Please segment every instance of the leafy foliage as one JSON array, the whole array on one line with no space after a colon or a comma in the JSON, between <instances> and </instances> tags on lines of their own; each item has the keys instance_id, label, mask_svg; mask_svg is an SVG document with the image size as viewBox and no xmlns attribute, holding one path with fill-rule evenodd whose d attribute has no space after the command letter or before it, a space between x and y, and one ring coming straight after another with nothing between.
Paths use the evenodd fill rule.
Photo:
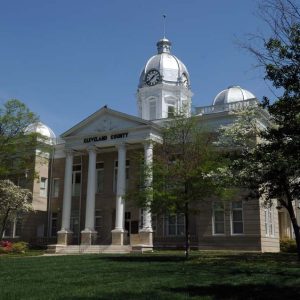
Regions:
<instances>
[{"instance_id":1,"label":"leafy foliage","mask_svg":"<svg viewBox=\"0 0 300 300\"><path fill-rule=\"evenodd\" d=\"M265 79L269 80L282 94L273 101L265 97L261 108L267 109L270 114L271 124L266 128L257 132L252 128L247 128L239 117L234 126L228 127L225 131L230 137L234 146L241 135L242 129L248 131L248 135L258 136L257 143L250 147L245 147L231 166L240 184L249 187L265 200L265 205L272 205L272 199L277 199L281 205L288 211L293 227L296 239L299 259L300 259L300 241L299 226L295 215L294 206L295 201L299 201L300 195L300 92L300 13L295 1L289 0L265 0L262 9L263 15L270 26L273 34L268 40L263 39L264 47L260 51L249 46L248 50L255 55L260 63L264 66L266 74ZM257 111L256 116L260 117ZM244 113L249 115L249 111Z\"/></svg>"},{"instance_id":2,"label":"leafy foliage","mask_svg":"<svg viewBox=\"0 0 300 300\"><path fill-rule=\"evenodd\" d=\"M34 164L33 156L38 146L41 148L45 147L44 138L39 134L26 132L28 126L38 121L38 117L26 107L26 105L18 100L13 99L7 101L0 110L0 159L1 163L0 168L0 178L10 178L16 182L18 177L26 175L27 176L34 177L33 162Z\"/></svg>"},{"instance_id":3,"label":"leafy foliage","mask_svg":"<svg viewBox=\"0 0 300 300\"><path fill-rule=\"evenodd\" d=\"M164 127L162 130L162 143L155 144L154 149L154 160L152 165L143 167L143 180L139 190L129 193L129 198L132 198L139 202L139 206L149 208L153 213L169 214L184 213L185 217L186 230L185 234L186 238L186 254L189 250L189 217L191 213L195 213L201 208L201 204L205 201L211 201L211 197L216 196L220 197L224 199L232 197L234 192L230 187L230 174L226 173L226 169L227 159L223 154L213 143L215 137L213 134L201 127L198 117L186 117L183 115L176 115L173 119L165 121ZM151 186L142 184L152 181ZM153 181L148 179L153 177Z\"/></svg>"}]
</instances>

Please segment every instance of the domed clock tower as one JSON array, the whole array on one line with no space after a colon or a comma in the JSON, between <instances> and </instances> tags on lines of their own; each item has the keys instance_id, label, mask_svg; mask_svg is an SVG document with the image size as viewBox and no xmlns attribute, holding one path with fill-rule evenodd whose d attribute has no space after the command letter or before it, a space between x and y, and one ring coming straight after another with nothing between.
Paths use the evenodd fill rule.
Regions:
<instances>
[{"instance_id":1,"label":"domed clock tower","mask_svg":"<svg viewBox=\"0 0 300 300\"><path fill-rule=\"evenodd\" d=\"M190 89L190 80L188 71L184 64L175 56L170 53L171 43L168 39L164 38L158 41L157 46L158 53L150 58L143 69L140 78L137 94L138 111L141 118L148 120L167 118L177 113L183 113L189 116L191 112L191 99L193 94Z\"/></svg>"}]
</instances>

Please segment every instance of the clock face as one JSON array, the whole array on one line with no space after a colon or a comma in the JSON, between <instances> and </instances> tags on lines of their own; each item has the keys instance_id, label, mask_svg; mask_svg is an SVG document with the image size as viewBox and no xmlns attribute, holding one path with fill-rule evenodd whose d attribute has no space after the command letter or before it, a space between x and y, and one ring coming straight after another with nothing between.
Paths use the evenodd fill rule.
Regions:
<instances>
[{"instance_id":1,"label":"clock face","mask_svg":"<svg viewBox=\"0 0 300 300\"><path fill-rule=\"evenodd\" d=\"M189 86L189 84L187 76L184 72L182 75L182 82L184 86L188 88Z\"/></svg>"},{"instance_id":2,"label":"clock face","mask_svg":"<svg viewBox=\"0 0 300 300\"><path fill-rule=\"evenodd\" d=\"M160 80L160 74L157 70L153 69L154 70L151 70L146 74L145 81L147 85L152 86L156 85Z\"/></svg>"}]
</instances>

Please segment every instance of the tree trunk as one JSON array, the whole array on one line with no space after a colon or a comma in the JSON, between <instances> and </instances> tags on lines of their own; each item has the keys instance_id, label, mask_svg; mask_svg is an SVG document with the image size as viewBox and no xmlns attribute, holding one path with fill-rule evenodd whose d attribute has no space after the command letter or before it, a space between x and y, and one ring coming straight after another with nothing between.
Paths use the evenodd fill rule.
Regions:
<instances>
[{"instance_id":1,"label":"tree trunk","mask_svg":"<svg viewBox=\"0 0 300 300\"><path fill-rule=\"evenodd\" d=\"M295 213L293 206L293 200L291 196L287 185L285 184L284 188L287 199L287 208L292 224L295 236L296 242L297 247L298 261L300 261L300 237L299 226L296 218Z\"/></svg>"},{"instance_id":2,"label":"tree trunk","mask_svg":"<svg viewBox=\"0 0 300 300\"><path fill-rule=\"evenodd\" d=\"M188 259L189 259L190 249L190 240L189 223L189 206L187 202L185 205L185 258Z\"/></svg>"},{"instance_id":3,"label":"tree trunk","mask_svg":"<svg viewBox=\"0 0 300 300\"><path fill-rule=\"evenodd\" d=\"M1 225L0 237L0 241L2 239L6 226L10 210L11 209L8 209L5 215Z\"/></svg>"},{"instance_id":4,"label":"tree trunk","mask_svg":"<svg viewBox=\"0 0 300 300\"><path fill-rule=\"evenodd\" d=\"M291 201L288 200L288 205L287 209L290 216L290 217L292 224L295 236L297 248L298 259L300 262L300 236L299 227L295 214L293 206Z\"/></svg>"}]
</instances>

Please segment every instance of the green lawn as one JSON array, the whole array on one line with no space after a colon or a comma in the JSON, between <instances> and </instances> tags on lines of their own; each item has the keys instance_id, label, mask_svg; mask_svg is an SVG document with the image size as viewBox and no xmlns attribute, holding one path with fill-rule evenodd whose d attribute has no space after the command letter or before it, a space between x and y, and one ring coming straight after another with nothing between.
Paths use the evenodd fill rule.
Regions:
<instances>
[{"instance_id":1,"label":"green lawn","mask_svg":"<svg viewBox=\"0 0 300 300\"><path fill-rule=\"evenodd\" d=\"M272 254L213 252L193 252L190 260L185 262L182 252L158 252L153 254L141 255L92 255L20 257L0 256L0 299L125 299L213 299L300 299L300 265L296 260L296 254Z\"/></svg>"}]
</instances>

